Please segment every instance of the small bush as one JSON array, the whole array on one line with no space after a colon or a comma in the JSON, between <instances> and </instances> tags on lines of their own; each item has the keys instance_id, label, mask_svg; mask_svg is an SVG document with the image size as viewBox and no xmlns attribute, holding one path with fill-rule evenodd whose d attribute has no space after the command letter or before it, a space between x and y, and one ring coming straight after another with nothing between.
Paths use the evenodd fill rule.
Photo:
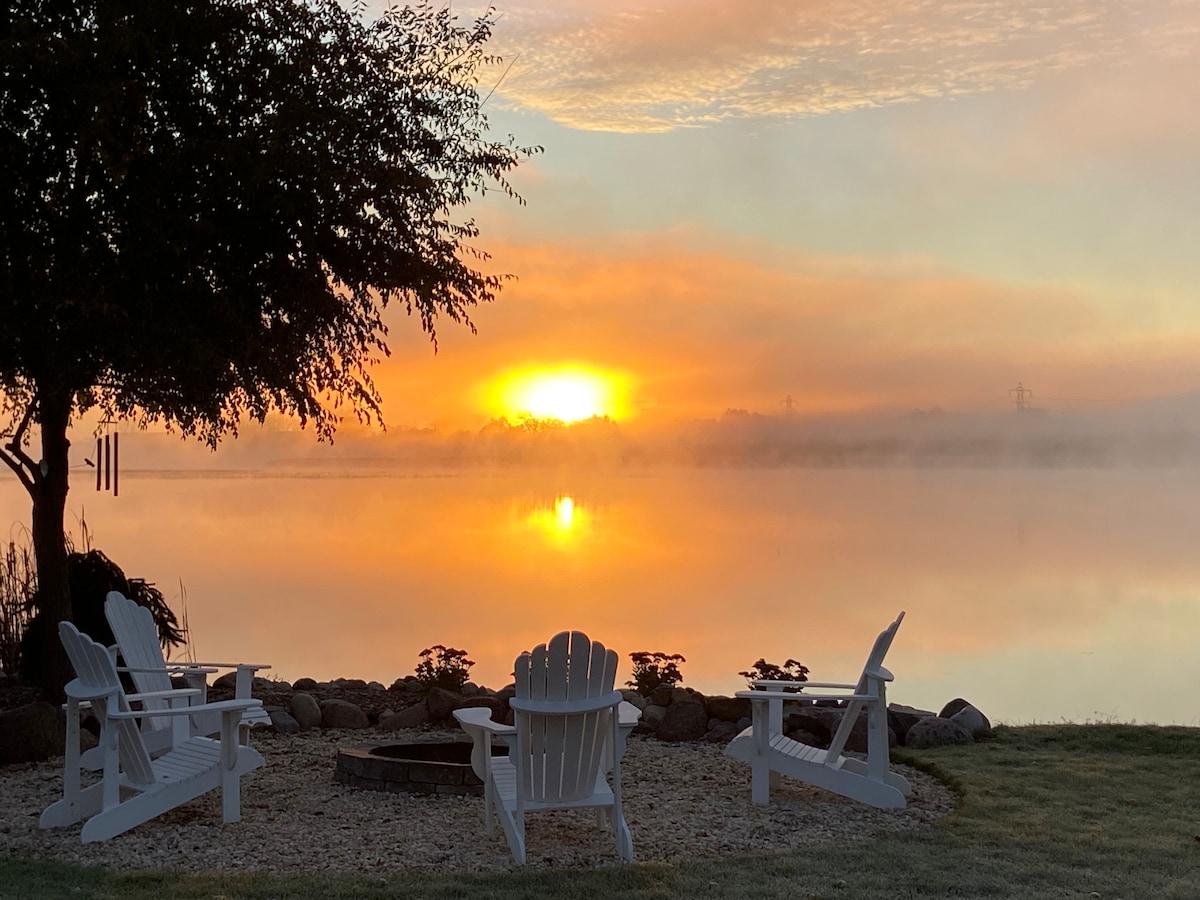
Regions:
<instances>
[{"instance_id":1,"label":"small bush","mask_svg":"<svg viewBox=\"0 0 1200 900\"><path fill-rule=\"evenodd\" d=\"M475 663L467 657L466 651L447 647L439 644L420 652L420 660L415 671L417 679L426 691L436 687L459 693L468 680L469 670Z\"/></svg>"},{"instance_id":2,"label":"small bush","mask_svg":"<svg viewBox=\"0 0 1200 900\"><path fill-rule=\"evenodd\" d=\"M633 664L633 679L625 683L643 696L648 696L661 684L675 685L683 680L677 664L687 662L683 655L641 651L630 653Z\"/></svg>"},{"instance_id":3,"label":"small bush","mask_svg":"<svg viewBox=\"0 0 1200 900\"><path fill-rule=\"evenodd\" d=\"M782 666L770 663L761 658L747 671L739 671L739 675L746 678L750 688L754 689L754 681L759 680L792 681L801 682L808 681L807 677L810 670L796 660L788 658ZM797 686L783 688L784 691L799 692L802 688Z\"/></svg>"}]
</instances>

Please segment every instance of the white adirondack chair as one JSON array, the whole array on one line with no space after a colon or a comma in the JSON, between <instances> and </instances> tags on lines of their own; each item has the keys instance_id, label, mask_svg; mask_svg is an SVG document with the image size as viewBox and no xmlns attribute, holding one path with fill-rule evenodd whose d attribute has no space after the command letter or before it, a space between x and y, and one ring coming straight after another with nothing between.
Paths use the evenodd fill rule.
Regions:
<instances>
[{"instance_id":1,"label":"white adirondack chair","mask_svg":"<svg viewBox=\"0 0 1200 900\"><path fill-rule=\"evenodd\" d=\"M124 665L118 670L128 672L138 692L144 695L170 690L172 674L183 675L189 687L200 690L200 703L207 702L207 676L223 669L236 670L235 699L250 699L253 679L258 670L271 668L265 664L227 663L202 663L168 664L163 657L157 630L150 611L114 590L106 595L105 614L113 633ZM246 710L240 723L242 743L248 743L250 728L257 724L270 725L270 717L260 704ZM149 733L145 741L153 754L162 742L159 733L169 729L170 721L154 715L143 720L143 728ZM195 713L192 718L193 734L216 734L220 727L220 717L211 713ZM155 710L163 708L164 702L151 700L144 704L144 709Z\"/></svg>"},{"instance_id":2,"label":"white adirondack chair","mask_svg":"<svg viewBox=\"0 0 1200 900\"><path fill-rule=\"evenodd\" d=\"M755 680L753 690L738 692L735 696L752 700L752 725L735 737L725 750L726 754L752 765L752 801L758 805L768 805L770 789L780 773L878 808L904 808L912 790L907 780L891 770L887 731L886 683L894 679L882 663L904 615L903 611L877 638L857 684ZM787 701L845 700L844 714L827 750L819 749L788 738L782 732L783 703ZM865 710L867 716L868 746L867 761L845 756L843 749L857 718ZM799 687L800 693L784 690Z\"/></svg>"},{"instance_id":3,"label":"white adirondack chair","mask_svg":"<svg viewBox=\"0 0 1200 900\"><path fill-rule=\"evenodd\" d=\"M614 689L617 655L581 632L560 632L547 643L519 656L514 665L516 696L510 700L515 725L507 726L491 721L489 710L481 708L457 710L454 714L473 740L472 766L485 785L485 820L488 833L492 833L493 816L499 819L516 864L525 864L525 814L534 810L596 808L598 826L613 829L618 856L627 861L633 860L632 838L622 810L621 760L628 732L636 725L640 712ZM492 735L501 737L509 743L509 755L492 757Z\"/></svg>"},{"instance_id":4,"label":"white adirondack chair","mask_svg":"<svg viewBox=\"0 0 1200 900\"><path fill-rule=\"evenodd\" d=\"M262 703L254 699L232 700L197 707L189 703L199 691L181 688L156 697L125 695L109 651L67 622L59 624L60 637L77 677L67 685L67 726L63 797L43 810L39 823L41 828L64 827L86 819L80 836L83 842L107 840L211 790L221 789L224 822L240 820L240 777L264 764L258 752L239 743L237 730L244 711ZM152 761L135 719L144 714L131 708L131 700L169 700L158 715L174 720L172 748ZM100 744L103 760L101 781L82 787L79 745L79 711L81 703L89 703L101 724ZM220 716L220 740L191 736L187 718L197 709Z\"/></svg>"}]
</instances>

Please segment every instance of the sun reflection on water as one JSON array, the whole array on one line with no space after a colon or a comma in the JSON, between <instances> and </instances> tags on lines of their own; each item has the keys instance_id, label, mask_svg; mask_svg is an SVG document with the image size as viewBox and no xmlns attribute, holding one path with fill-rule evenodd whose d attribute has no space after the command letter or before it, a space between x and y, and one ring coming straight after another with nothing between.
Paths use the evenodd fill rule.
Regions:
<instances>
[{"instance_id":1,"label":"sun reflection on water","mask_svg":"<svg viewBox=\"0 0 1200 900\"><path fill-rule=\"evenodd\" d=\"M526 522L551 543L557 546L565 546L577 543L590 532L592 521L591 513L583 504L577 503L571 495L558 494L551 503L538 504L526 517Z\"/></svg>"}]
</instances>

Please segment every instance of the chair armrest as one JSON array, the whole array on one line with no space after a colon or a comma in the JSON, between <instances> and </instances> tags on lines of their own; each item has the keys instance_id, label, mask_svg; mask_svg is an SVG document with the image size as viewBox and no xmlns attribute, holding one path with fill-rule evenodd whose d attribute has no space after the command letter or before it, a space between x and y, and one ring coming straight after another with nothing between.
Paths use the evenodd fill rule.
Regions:
<instances>
[{"instance_id":1,"label":"chair armrest","mask_svg":"<svg viewBox=\"0 0 1200 900\"><path fill-rule=\"evenodd\" d=\"M857 684L780 680L758 679L751 682L755 687L769 690L773 688L793 687L805 689L812 688L839 689L852 690L856 688Z\"/></svg>"},{"instance_id":2,"label":"chair armrest","mask_svg":"<svg viewBox=\"0 0 1200 900\"><path fill-rule=\"evenodd\" d=\"M618 708L618 724L621 729L631 729L637 726L643 712L633 704L627 701L622 701Z\"/></svg>"},{"instance_id":3,"label":"chair armrest","mask_svg":"<svg viewBox=\"0 0 1200 900\"><path fill-rule=\"evenodd\" d=\"M454 716L468 732L471 728L483 729L495 735L510 735L516 732L515 726L498 723L491 719L491 709L486 707L470 707L452 711Z\"/></svg>"},{"instance_id":4,"label":"chair armrest","mask_svg":"<svg viewBox=\"0 0 1200 900\"><path fill-rule=\"evenodd\" d=\"M194 688L175 688L163 690L125 695L126 699L131 702L159 699L167 699L199 696L204 692ZM144 710L138 715L145 715ZM155 715L159 714L156 709Z\"/></svg>"},{"instance_id":5,"label":"chair armrest","mask_svg":"<svg viewBox=\"0 0 1200 900\"><path fill-rule=\"evenodd\" d=\"M262 701L256 698L248 698L222 701L196 706L174 707L153 711L154 717L165 716L193 715L206 712L217 713L240 711L262 706ZM109 718L124 719L145 717L147 713L141 710L121 711L109 714Z\"/></svg>"},{"instance_id":6,"label":"chair armrest","mask_svg":"<svg viewBox=\"0 0 1200 900\"><path fill-rule=\"evenodd\" d=\"M741 691L735 693L735 697L749 699L753 701L774 700L793 701L835 700L839 701L856 700L868 700L877 699L877 694L815 694L759 690Z\"/></svg>"},{"instance_id":7,"label":"chair armrest","mask_svg":"<svg viewBox=\"0 0 1200 900\"><path fill-rule=\"evenodd\" d=\"M68 698L80 701L87 701L96 700L107 696L116 693L118 689L118 685L96 686L85 685L76 678L65 686L64 692Z\"/></svg>"},{"instance_id":8,"label":"chair armrest","mask_svg":"<svg viewBox=\"0 0 1200 900\"><path fill-rule=\"evenodd\" d=\"M262 669L271 669L271 664L212 662L198 662L194 663L179 664L191 668L237 669L245 669L255 671Z\"/></svg>"},{"instance_id":9,"label":"chair armrest","mask_svg":"<svg viewBox=\"0 0 1200 900\"><path fill-rule=\"evenodd\" d=\"M165 667L138 667L118 666L116 671L126 673L160 673L165 671L168 675L179 674L189 674L194 672L203 673L214 673L220 670L216 668L206 667L173 666L169 664Z\"/></svg>"}]
</instances>

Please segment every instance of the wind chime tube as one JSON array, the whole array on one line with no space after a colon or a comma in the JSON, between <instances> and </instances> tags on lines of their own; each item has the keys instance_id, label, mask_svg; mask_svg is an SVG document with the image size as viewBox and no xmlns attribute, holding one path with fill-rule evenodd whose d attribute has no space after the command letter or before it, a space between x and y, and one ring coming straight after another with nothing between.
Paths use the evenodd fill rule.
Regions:
<instances>
[{"instance_id":1,"label":"wind chime tube","mask_svg":"<svg viewBox=\"0 0 1200 900\"><path fill-rule=\"evenodd\" d=\"M107 491L110 487L110 465L111 461L110 452L110 443L109 436L105 434L104 441L104 489Z\"/></svg>"},{"instance_id":2,"label":"wind chime tube","mask_svg":"<svg viewBox=\"0 0 1200 900\"><path fill-rule=\"evenodd\" d=\"M118 495L119 454L118 441L119 433L114 432L112 439L113 461L112 484L113 496L115 499Z\"/></svg>"},{"instance_id":3,"label":"wind chime tube","mask_svg":"<svg viewBox=\"0 0 1200 900\"><path fill-rule=\"evenodd\" d=\"M100 437L97 437L96 446L95 462L96 476L96 492L102 491L101 472L101 467L100 465L102 449L102 442Z\"/></svg>"}]
</instances>

